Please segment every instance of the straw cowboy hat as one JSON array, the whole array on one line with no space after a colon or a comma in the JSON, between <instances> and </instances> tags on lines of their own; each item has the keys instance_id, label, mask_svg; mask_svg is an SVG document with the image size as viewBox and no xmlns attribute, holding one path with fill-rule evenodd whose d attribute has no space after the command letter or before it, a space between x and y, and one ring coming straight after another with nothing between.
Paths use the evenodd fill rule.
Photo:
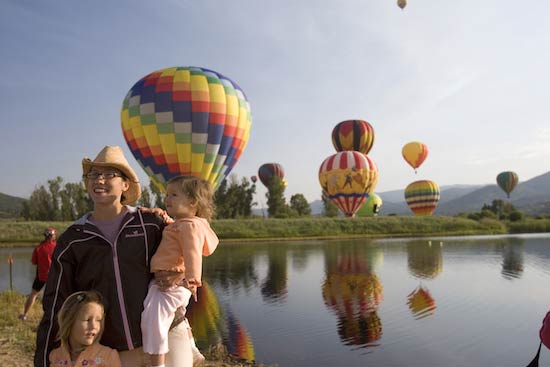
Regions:
<instances>
[{"instance_id":1,"label":"straw cowboy hat","mask_svg":"<svg viewBox=\"0 0 550 367\"><path fill-rule=\"evenodd\" d=\"M85 175L90 171L93 166L100 167L110 167L118 169L126 177L129 184L129 188L123 195L121 202L123 204L129 204L138 200L141 195L141 190L138 178L134 170L133 170L124 156L122 149L118 146L105 146L93 161L86 157L82 161L83 174Z\"/></svg>"}]
</instances>

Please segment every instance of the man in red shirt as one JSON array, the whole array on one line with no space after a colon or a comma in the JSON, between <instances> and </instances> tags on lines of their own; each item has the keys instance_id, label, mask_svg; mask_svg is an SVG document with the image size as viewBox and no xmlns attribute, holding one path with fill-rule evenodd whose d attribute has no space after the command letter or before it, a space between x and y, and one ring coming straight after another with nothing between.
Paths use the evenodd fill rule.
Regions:
<instances>
[{"instance_id":1,"label":"man in red shirt","mask_svg":"<svg viewBox=\"0 0 550 367\"><path fill-rule=\"evenodd\" d=\"M56 244L56 236L57 232L54 228L48 227L44 231L45 240L38 245L34 250L32 254L32 263L37 265L36 277L35 278L32 286L32 290L26 301L23 313L19 315L19 319L26 320L27 314L34 303L38 294L44 286L47 279L47 276L50 268L53 250Z\"/></svg>"}]
</instances>

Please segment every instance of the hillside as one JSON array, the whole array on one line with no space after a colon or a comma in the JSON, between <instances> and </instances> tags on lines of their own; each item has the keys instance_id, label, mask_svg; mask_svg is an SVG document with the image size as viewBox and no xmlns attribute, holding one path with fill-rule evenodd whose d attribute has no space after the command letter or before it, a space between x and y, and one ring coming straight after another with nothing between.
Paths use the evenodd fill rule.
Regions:
<instances>
[{"instance_id":1,"label":"hillside","mask_svg":"<svg viewBox=\"0 0 550 367\"><path fill-rule=\"evenodd\" d=\"M23 203L27 200L22 198L12 196L0 193L0 218L10 218L15 216L19 216L23 208Z\"/></svg>"},{"instance_id":2,"label":"hillside","mask_svg":"<svg viewBox=\"0 0 550 367\"><path fill-rule=\"evenodd\" d=\"M490 204L494 200L499 199L504 200L508 200L518 209L530 215L545 214L550 214L550 172L549 172L524 182L520 182L511 194L509 200L505 193L496 185L488 185L481 188L459 198L445 202L441 202L434 214L452 215L464 212L479 211L484 203Z\"/></svg>"}]
</instances>

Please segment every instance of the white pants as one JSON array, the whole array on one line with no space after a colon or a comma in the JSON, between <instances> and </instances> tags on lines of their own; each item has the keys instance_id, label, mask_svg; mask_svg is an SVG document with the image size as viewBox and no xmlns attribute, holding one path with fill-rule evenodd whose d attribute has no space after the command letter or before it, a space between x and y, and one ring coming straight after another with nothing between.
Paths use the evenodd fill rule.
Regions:
<instances>
[{"instance_id":1,"label":"white pants","mask_svg":"<svg viewBox=\"0 0 550 367\"><path fill-rule=\"evenodd\" d=\"M193 367L193 360L191 348L191 340L189 336L189 325L186 320L185 320L171 330L168 335L168 343L171 351L165 356L165 367ZM130 351L119 352L122 367L146 367L150 366L149 355L143 352L143 348L137 348Z\"/></svg>"},{"instance_id":2,"label":"white pants","mask_svg":"<svg viewBox=\"0 0 550 367\"><path fill-rule=\"evenodd\" d=\"M191 291L182 286L178 286L162 291L160 289L153 280L150 284L148 293L144 303L144 309L142 313L141 326L144 352L150 354L165 354L169 352L168 332L174 317L175 310L179 307L187 307L191 296Z\"/></svg>"}]
</instances>

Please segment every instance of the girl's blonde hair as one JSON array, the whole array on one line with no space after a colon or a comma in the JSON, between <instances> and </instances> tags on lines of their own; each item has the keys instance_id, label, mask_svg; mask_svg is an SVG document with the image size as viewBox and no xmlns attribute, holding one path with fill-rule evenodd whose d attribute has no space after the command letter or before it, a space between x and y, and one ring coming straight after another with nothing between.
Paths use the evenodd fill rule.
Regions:
<instances>
[{"instance_id":1,"label":"girl's blonde hair","mask_svg":"<svg viewBox=\"0 0 550 367\"><path fill-rule=\"evenodd\" d=\"M100 293L94 290L90 291L82 291L76 292L67 297L58 313L58 320L59 328L58 337L62 345L66 350L70 350L69 340L72 327L80 310L81 310L84 305L91 303L97 303L103 308L103 312L105 316L103 298ZM100 339L103 333L104 327L104 318L101 323L101 330L95 338L94 343Z\"/></svg>"},{"instance_id":2,"label":"girl's blonde hair","mask_svg":"<svg viewBox=\"0 0 550 367\"><path fill-rule=\"evenodd\" d=\"M214 191L212 185L206 180L193 176L182 175L173 178L168 181L168 184L173 184L178 185L178 188L189 198L197 203L197 211L196 216L209 220L213 217L215 207L213 199Z\"/></svg>"}]
</instances>

